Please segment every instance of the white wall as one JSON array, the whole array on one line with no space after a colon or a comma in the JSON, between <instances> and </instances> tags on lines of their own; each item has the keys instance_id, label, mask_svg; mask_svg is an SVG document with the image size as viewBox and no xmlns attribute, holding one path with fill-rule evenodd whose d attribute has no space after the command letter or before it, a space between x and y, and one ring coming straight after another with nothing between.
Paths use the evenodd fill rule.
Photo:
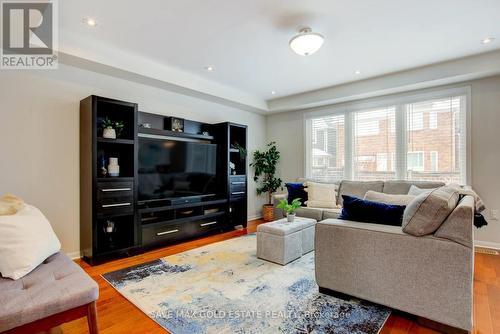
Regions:
<instances>
[{"instance_id":1,"label":"white wall","mask_svg":"<svg viewBox=\"0 0 500 334\"><path fill-rule=\"evenodd\" d=\"M229 121L248 125L249 151L262 148L266 145L265 117L260 115L116 78L60 64L59 70L51 71L0 71L0 194L10 192L20 196L27 202L36 205L46 214L62 243L63 250L74 256L79 252L79 101L92 94L139 103L140 111L169 115L211 123ZM266 199L255 197L255 183L249 178L249 217L255 217L260 215L261 206Z\"/></svg>"},{"instance_id":2,"label":"white wall","mask_svg":"<svg viewBox=\"0 0 500 334\"><path fill-rule=\"evenodd\" d=\"M500 80L500 76L496 76L463 83L459 85L471 85L472 100L471 121L470 127L471 133L471 164L472 186L482 198L489 209L500 209ZM305 111L291 111L267 116L267 137L269 141L276 141L282 155L282 159L279 168L280 175L286 181L292 181L299 177L304 176L304 133L303 116ZM500 248L500 221L490 220L489 225L475 232L475 237L478 244L491 247Z\"/></svg>"}]
</instances>

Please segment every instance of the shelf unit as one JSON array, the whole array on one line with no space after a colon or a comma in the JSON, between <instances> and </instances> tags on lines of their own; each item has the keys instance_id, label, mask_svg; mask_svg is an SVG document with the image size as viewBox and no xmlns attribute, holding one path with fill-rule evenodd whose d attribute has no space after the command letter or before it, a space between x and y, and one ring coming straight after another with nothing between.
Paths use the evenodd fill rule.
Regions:
<instances>
[{"instance_id":1,"label":"shelf unit","mask_svg":"<svg viewBox=\"0 0 500 334\"><path fill-rule=\"evenodd\" d=\"M237 225L246 226L247 216L247 156L242 156L235 143L246 149L247 145L247 126L231 123L209 124L184 119L184 132L170 131L164 127L168 123L167 116L139 112L137 104L95 96L90 96L80 102L80 243L84 260L92 265L117 257L133 255L153 247L158 247L194 238L210 233L216 233L230 229ZM166 200L138 202L138 155L140 135L146 137L200 141L217 144L217 194L195 200L186 199L185 202L174 204ZM124 129L117 139L103 138L101 123L106 118L124 123ZM112 177L102 172L102 167L106 168L110 157L118 158L120 169L120 176ZM234 163L234 169L230 169L230 162Z\"/></svg>"},{"instance_id":2,"label":"shelf unit","mask_svg":"<svg viewBox=\"0 0 500 334\"><path fill-rule=\"evenodd\" d=\"M80 102L80 242L84 259L91 264L99 263L109 258L116 256L133 254L140 244L140 240L138 236L136 207L137 193L137 104L95 96L90 96ZM116 139L103 138L101 123L106 117L114 121L122 121L124 125L121 135ZM114 177L102 174L102 166L106 168L110 157L117 157L120 168L120 177Z\"/></svg>"},{"instance_id":3,"label":"shelf unit","mask_svg":"<svg viewBox=\"0 0 500 334\"><path fill-rule=\"evenodd\" d=\"M235 147L240 146L247 151L247 126L229 122L214 124L215 132L215 138L220 148L218 152L218 160L221 165L219 168L218 182L220 189L223 189L228 199L228 225L233 226L241 225L247 227L247 194L248 188L247 183L248 161L248 154L244 155ZM231 169L231 163L234 164L234 169Z\"/></svg>"}]
</instances>

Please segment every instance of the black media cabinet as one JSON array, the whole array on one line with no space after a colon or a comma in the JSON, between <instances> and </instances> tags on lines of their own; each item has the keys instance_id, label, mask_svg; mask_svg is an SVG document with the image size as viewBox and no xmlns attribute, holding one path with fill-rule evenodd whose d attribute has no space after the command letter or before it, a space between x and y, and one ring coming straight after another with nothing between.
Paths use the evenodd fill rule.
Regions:
<instances>
[{"instance_id":1,"label":"black media cabinet","mask_svg":"<svg viewBox=\"0 0 500 334\"><path fill-rule=\"evenodd\" d=\"M133 255L151 248L164 246L212 233L218 233L232 229L238 225L247 226L247 156L244 152L247 148L247 126L231 123L208 124L184 119L184 132L177 132L164 129L170 117L147 113L139 112L137 104L95 96L90 96L80 102L80 237L81 249L84 260L93 265L114 258ZM160 138L204 141L217 144L217 193L194 200L185 200L145 202L138 202L138 141L140 136L152 136ZM124 130L117 139L107 139L102 137L102 119L107 118L124 123ZM119 157L120 177L103 176L101 171L103 157Z\"/></svg>"}]
</instances>

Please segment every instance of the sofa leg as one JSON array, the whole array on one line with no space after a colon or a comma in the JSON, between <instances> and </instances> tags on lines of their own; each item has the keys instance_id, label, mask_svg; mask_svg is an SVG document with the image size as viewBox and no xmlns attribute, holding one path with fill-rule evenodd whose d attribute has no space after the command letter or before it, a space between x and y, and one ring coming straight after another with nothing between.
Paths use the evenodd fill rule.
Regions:
<instances>
[{"instance_id":1,"label":"sofa leg","mask_svg":"<svg viewBox=\"0 0 500 334\"><path fill-rule=\"evenodd\" d=\"M97 322L97 314L96 303L95 301L93 302L88 304L87 309L87 316L89 331L90 334L98 334L99 332Z\"/></svg>"}]
</instances>

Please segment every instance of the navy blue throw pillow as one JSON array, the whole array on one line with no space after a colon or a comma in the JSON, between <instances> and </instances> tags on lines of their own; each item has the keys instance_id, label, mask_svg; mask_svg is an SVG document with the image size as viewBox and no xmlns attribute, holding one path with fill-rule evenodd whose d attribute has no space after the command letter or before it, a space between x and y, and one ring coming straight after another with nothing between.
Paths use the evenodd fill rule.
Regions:
<instances>
[{"instance_id":1,"label":"navy blue throw pillow","mask_svg":"<svg viewBox=\"0 0 500 334\"><path fill-rule=\"evenodd\" d=\"M285 185L287 189L288 193L288 202L291 203L294 199L299 198L300 198L302 206L306 206L305 203L308 199L308 195L306 191L305 192L303 183L286 183Z\"/></svg>"},{"instance_id":2,"label":"navy blue throw pillow","mask_svg":"<svg viewBox=\"0 0 500 334\"><path fill-rule=\"evenodd\" d=\"M398 226L402 226L402 219L405 206L396 205L392 205L366 200L351 196L346 195L342 195L343 199L343 207L339 219L386 225Z\"/></svg>"}]
</instances>

